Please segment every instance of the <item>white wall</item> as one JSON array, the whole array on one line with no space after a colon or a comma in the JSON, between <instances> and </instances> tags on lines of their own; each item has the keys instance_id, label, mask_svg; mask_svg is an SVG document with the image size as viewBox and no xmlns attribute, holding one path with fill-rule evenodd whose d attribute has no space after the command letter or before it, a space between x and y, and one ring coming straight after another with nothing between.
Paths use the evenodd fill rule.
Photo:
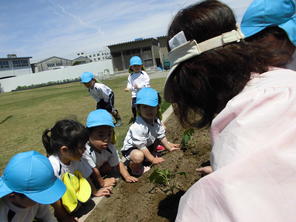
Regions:
<instances>
[{"instance_id":1,"label":"white wall","mask_svg":"<svg viewBox=\"0 0 296 222\"><path fill-rule=\"evenodd\" d=\"M9 92L15 89L19 86L27 86L35 84L47 83L53 81L61 81L67 79L74 79L80 77L81 74L86 71L93 72L95 76L99 79L106 78L106 75L110 75L114 74L112 60L107 60L100 62L93 62L85 64L74 66L67 67L62 69L46 71L9 78L5 79L0 79L0 90L3 92Z\"/></svg>"},{"instance_id":2,"label":"white wall","mask_svg":"<svg viewBox=\"0 0 296 222\"><path fill-rule=\"evenodd\" d=\"M32 71L31 67L21 67L23 68L18 68L3 70L0 71L0 78L1 78L9 76L18 76L22 75L31 74L32 72Z\"/></svg>"}]
</instances>

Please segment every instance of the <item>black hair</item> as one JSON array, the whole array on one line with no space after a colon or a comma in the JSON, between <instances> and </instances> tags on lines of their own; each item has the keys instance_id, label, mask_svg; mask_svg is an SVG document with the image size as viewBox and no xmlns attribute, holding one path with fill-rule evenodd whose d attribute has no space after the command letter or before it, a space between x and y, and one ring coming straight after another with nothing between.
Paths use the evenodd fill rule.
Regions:
<instances>
[{"instance_id":1,"label":"black hair","mask_svg":"<svg viewBox=\"0 0 296 222\"><path fill-rule=\"evenodd\" d=\"M270 63L270 57L274 56L274 52L259 46L255 48L248 42L243 40L239 42L234 42L205 52L199 55L181 63L172 74L170 82L170 86L173 88L171 96L175 114L176 114L181 124L186 127L196 127L201 128L210 125L215 115L223 109L228 101L238 94L243 89L250 78L252 72L261 73L266 72ZM170 39L180 31L184 31L187 40L196 40L198 43L236 29L236 21L233 12L227 5L215 0L208 0L190 6L178 12L168 30L168 39Z\"/></svg>"},{"instance_id":2,"label":"black hair","mask_svg":"<svg viewBox=\"0 0 296 222\"><path fill-rule=\"evenodd\" d=\"M80 123L74 120L66 119L64 119L56 122L53 128L49 129L47 129L43 132L42 139L43 144L46 150L47 155L49 155L58 154L62 146L67 146L73 153L79 146L80 145L85 145L88 140L89 135L87 129Z\"/></svg>"},{"instance_id":3,"label":"black hair","mask_svg":"<svg viewBox=\"0 0 296 222\"><path fill-rule=\"evenodd\" d=\"M286 32L281 28L277 26L269 26L261 31L245 39L255 48L259 46L267 49L271 49L274 50L274 54L270 59L270 64L271 66L280 67L284 67L289 63L292 58L293 54L295 51L296 47L290 40Z\"/></svg>"}]
</instances>

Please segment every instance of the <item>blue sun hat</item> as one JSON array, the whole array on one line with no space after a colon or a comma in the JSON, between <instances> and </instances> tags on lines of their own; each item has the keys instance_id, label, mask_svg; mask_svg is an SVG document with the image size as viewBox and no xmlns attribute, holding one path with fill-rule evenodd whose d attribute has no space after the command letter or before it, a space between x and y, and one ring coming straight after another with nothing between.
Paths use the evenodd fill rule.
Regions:
<instances>
[{"instance_id":1,"label":"blue sun hat","mask_svg":"<svg viewBox=\"0 0 296 222\"><path fill-rule=\"evenodd\" d=\"M158 94L158 93L155 89L151 88L143 88L139 90L136 96L136 104L142 104L150 106L155 107L159 105Z\"/></svg>"},{"instance_id":2,"label":"blue sun hat","mask_svg":"<svg viewBox=\"0 0 296 222\"><path fill-rule=\"evenodd\" d=\"M249 37L261 31L267 27L272 26L277 26L284 30L287 34L291 42L296 46L296 13L295 15L296 5L295 0L269 0L271 1L263 0L254 0L248 8L245 13L242 20L241 25L241 30L246 37Z\"/></svg>"},{"instance_id":3,"label":"blue sun hat","mask_svg":"<svg viewBox=\"0 0 296 222\"><path fill-rule=\"evenodd\" d=\"M130 66L137 65L143 65L143 63L140 57L138 56L134 56L130 58Z\"/></svg>"},{"instance_id":4,"label":"blue sun hat","mask_svg":"<svg viewBox=\"0 0 296 222\"><path fill-rule=\"evenodd\" d=\"M110 113L104 109L98 109L94 111L92 111L90 112L87 118L86 123L86 127L88 128L100 126L110 126L114 128L114 125L112 117Z\"/></svg>"},{"instance_id":5,"label":"blue sun hat","mask_svg":"<svg viewBox=\"0 0 296 222\"><path fill-rule=\"evenodd\" d=\"M35 151L28 151L17 154L11 158L9 162L4 170L3 174L0 178L0 198L13 192L19 193L23 194L32 200L38 203L43 204L51 204L55 202L61 198L65 192L66 188L63 182L54 175L54 171L50 162L46 157L39 153Z\"/></svg>"},{"instance_id":6,"label":"blue sun hat","mask_svg":"<svg viewBox=\"0 0 296 222\"><path fill-rule=\"evenodd\" d=\"M80 79L81 77L81 82L84 83L88 83L89 82L94 78L94 74L91 72L85 72L81 74Z\"/></svg>"}]
</instances>

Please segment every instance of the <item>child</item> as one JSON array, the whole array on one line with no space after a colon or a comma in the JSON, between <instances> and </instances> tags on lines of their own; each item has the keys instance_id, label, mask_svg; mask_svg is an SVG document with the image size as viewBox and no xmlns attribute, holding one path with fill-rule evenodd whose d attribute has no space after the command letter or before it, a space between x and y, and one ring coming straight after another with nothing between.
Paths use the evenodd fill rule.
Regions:
<instances>
[{"instance_id":1,"label":"child","mask_svg":"<svg viewBox=\"0 0 296 222\"><path fill-rule=\"evenodd\" d=\"M115 109L114 104L114 94L112 90L107 86L101 83L98 83L96 79L94 78L94 74L90 72L83 72L81 76L81 81L85 86L88 90L91 96L97 101L97 105L96 108L99 109L105 109L112 114L116 122L115 123L116 127L121 125L121 118L117 109Z\"/></svg>"},{"instance_id":2,"label":"child","mask_svg":"<svg viewBox=\"0 0 296 222\"><path fill-rule=\"evenodd\" d=\"M97 191L91 182L88 178L91 174L91 169L89 165L81 158L85 150L85 145L88 139L88 133L86 128L81 124L73 120L61 120L56 123L53 128L44 131L42 137L42 141L54 171L54 173L58 178L62 177L64 173L68 172L72 174L77 170L81 173L83 177L88 179L92 187L92 194L95 196L106 196L110 195L110 189L105 188ZM55 213L58 219L63 220L67 218L70 222L72 217L74 222L74 216L68 214L65 210L61 204L61 202L58 202L52 206L55 208Z\"/></svg>"},{"instance_id":3,"label":"child","mask_svg":"<svg viewBox=\"0 0 296 222\"><path fill-rule=\"evenodd\" d=\"M150 87L150 79L148 74L144 71L143 64L141 58L137 56L134 56L130 58L130 65L129 69L130 73L128 80L127 86L124 91L132 91L132 111L133 115L132 122L134 122L137 114L136 109L135 100L136 102L136 94L138 90L144 87Z\"/></svg>"},{"instance_id":4,"label":"child","mask_svg":"<svg viewBox=\"0 0 296 222\"><path fill-rule=\"evenodd\" d=\"M296 23L295 4L295 0L279 0L275 1L272 5L267 2L263 0L254 0L249 6L246 11L241 22L241 28L246 38L246 41L251 42L255 48L257 44L266 48L270 48L276 50L279 48L288 47L289 50L283 50L278 52L283 61L277 65L282 67L285 63L285 67L296 70L296 55L295 51L296 39ZM291 61L291 55L295 58ZM276 8L278 10L273 10Z\"/></svg>"},{"instance_id":5,"label":"child","mask_svg":"<svg viewBox=\"0 0 296 222\"><path fill-rule=\"evenodd\" d=\"M172 103L178 118L184 125L200 128L210 126L212 143L211 160L213 172L196 182L182 197L180 201L176 222L187 221L250 221L254 222L269 221L294 221L296 216L295 208L296 202L296 177L294 176L296 171L295 155L296 139L295 117L296 109L296 71L280 68L286 65L291 57L290 49L291 44L282 44L278 47L266 47L262 44L255 44L245 41L243 36L237 27L235 17L230 7L218 1L213 0L199 2L179 11L169 27L168 36L170 49L169 56L172 66L164 87L164 96L167 101ZM295 30L295 20L288 18L295 14L295 1L277 1L260 1L264 4L253 4L260 15L255 20L263 22L257 28L269 25L268 19L281 23ZM290 58L282 57L284 53ZM269 12L275 12L273 17Z\"/></svg>"},{"instance_id":6,"label":"child","mask_svg":"<svg viewBox=\"0 0 296 222\"><path fill-rule=\"evenodd\" d=\"M165 160L161 157L154 156L156 149L157 145L162 144L166 149L170 151L179 150L179 144L173 144L168 142L165 134L165 130L159 118L160 98L159 94L155 89L151 88L142 88L137 94L136 100L137 110L139 115L136 117L136 121L130 127L125 138L123 147L121 151L123 155L127 160L128 167L132 175L139 176L143 173L145 169L143 163L145 158L149 163L155 164L159 164Z\"/></svg>"},{"instance_id":7,"label":"child","mask_svg":"<svg viewBox=\"0 0 296 222\"><path fill-rule=\"evenodd\" d=\"M66 187L61 180L55 177L51 164L46 157L35 151L29 151L17 154L11 158L5 169L0 181L0 217L2 222L31 222L35 219L45 222L56 222L56 220L50 212L48 205L58 201L66 191Z\"/></svg>"},{"instance_id":8,"label":"child","mask_svg":"<svg viewBox=\"0 0 296 222\"><path fill-rule=\"evenodd\" d=\"M83 156L84 159L88 161L93 170L92 177L95 182L101 187L107 187L115 185L115 177L107 178L103 179L103 175L112 175L112 173L120 172L123 178L128 182L137 182L137 178L130 176L122 162L119 161L118 153L114 145L114 129L114 125L112 121L112 117L107 111L102 109L100 109L90 112L87 118L86 125L89 131L89 140L86 146L86 150Z\"/></svg>"}]
</instances>

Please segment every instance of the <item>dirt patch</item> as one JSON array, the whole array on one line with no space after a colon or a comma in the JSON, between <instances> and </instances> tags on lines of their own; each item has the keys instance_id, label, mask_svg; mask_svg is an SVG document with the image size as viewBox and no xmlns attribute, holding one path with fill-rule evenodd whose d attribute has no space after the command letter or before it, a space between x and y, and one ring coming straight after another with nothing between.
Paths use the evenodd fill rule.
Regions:
<instances>
[{"instance_id":1,"label":"dirt patch","mask_svg":"<svg viewBox=\"0 0 296 222\"><path fill-rule=\"evenodd\" d=\"M179 152L168 153L163 156L166 161L158 166L155 166L141 177L139 182L132 184L121 181L114 189L113 195L109 198L105 198L100 202L96 208L87 219L86 222L102 222L117 221L124 222L139 221L144 222L148 221L161 222L174 221L177 213L179 199L189 187L197 181L201 177L195 172L196 167L200 166L205 162L209 160L210 140L208 130L196 130L192 137L186 150ZM170 170L172 172L185 172L187 176L181 175L177 175L171 182L175 184L179 189L175 189L173 193L165 193L161 187L155 187L155 185L149 181L149 176L155 168L166 169ZM166 124L167 130L167 136L170 142L180 143L183 130L174 117L170 117Z\"/></svg>"}]
</instances>

